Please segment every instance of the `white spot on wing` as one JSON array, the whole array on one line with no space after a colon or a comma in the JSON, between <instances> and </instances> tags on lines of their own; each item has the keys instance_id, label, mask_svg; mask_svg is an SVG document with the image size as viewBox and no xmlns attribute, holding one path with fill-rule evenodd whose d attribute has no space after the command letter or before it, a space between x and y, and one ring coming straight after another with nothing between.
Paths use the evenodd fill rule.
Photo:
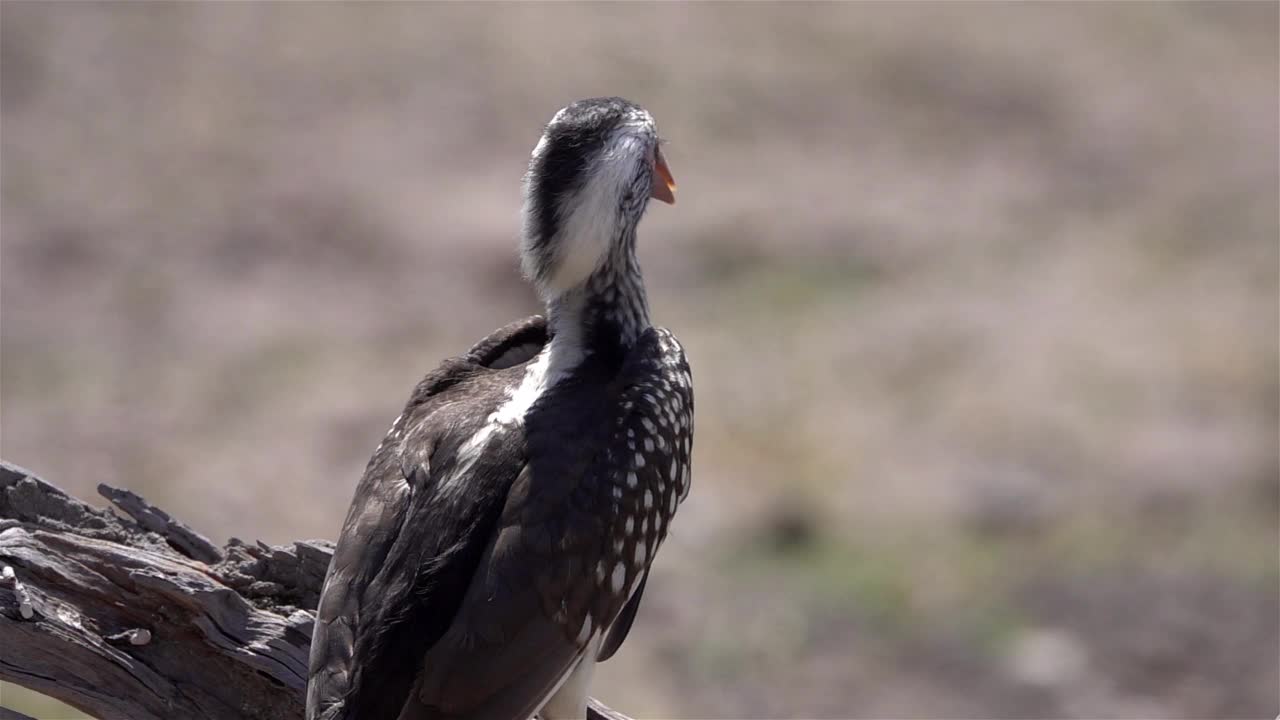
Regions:
<instances>
[{"instance_id":1,"label":"white spot on wing","mask_svg":"<svg viewBox=\"0 0 1280 720\"><path fill-rule=\"evenodd\" d=\"M626 573L624 564L620 560L615 566L611 579L612 591L618 594L622 589L625 582Z\"/></svg>"}]
</instances>

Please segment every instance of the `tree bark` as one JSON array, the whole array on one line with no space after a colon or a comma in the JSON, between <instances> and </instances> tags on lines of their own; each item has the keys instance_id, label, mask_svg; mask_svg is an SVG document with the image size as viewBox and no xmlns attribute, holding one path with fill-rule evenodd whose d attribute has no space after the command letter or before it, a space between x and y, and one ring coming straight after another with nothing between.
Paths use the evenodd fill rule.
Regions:
<instances>
[{"instance_id":1,"label":"tree bark","mask_svg":"<svg viewBox=\"0 0 1280 720\"><path fill-rule=\"evenodd\" d=\"M308 655L315 607L334 546L325 540L296 541L283 547L232 539L223 549L130 491L99 485L99 492L129 517L87 505L23 469L0 460L0 678L64 701L102 720L290 720L303 717ZM588 720L629 720L592 698ZM0 719L23 717L0 708Z\"/></svg>"}]
</instances>

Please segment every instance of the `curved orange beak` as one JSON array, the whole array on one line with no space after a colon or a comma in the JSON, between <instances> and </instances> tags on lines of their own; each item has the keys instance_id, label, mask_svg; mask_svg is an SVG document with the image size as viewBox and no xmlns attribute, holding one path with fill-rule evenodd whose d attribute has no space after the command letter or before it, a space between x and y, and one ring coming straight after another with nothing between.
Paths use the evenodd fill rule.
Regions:
<instances>
[{"instance_id":1,"label":"curved orange beak","mask_svg":"<svg viewBox=\"0 0 1280 720\"><path fill-rule=\"evenodd\" d=\"M654 171L656 176L652 186L651 197L669 204L675 204L675 196L676 184L660 150L656 148L655 153Z\"/></svg>"}]
</instances>

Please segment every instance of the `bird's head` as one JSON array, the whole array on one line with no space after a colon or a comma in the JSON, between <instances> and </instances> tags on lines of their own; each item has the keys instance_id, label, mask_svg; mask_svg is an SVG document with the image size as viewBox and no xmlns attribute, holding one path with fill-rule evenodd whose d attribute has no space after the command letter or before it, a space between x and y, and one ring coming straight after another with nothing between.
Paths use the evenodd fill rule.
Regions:
<instances>
[{"instance_id":1,"label":"bird's head","mask_svg":"<svg viewBox=\"0 0 1280 720\"><path fill-rule=\"evenodd\" d=\"M650 197L674 204L675 184L661 152L656 126L649 112L626 100L614 97L582 100L561 109L550 121L532 154L525 180L525 193L522 262L525 273L546 297L556 297L581 285L618 250L627 251Z\"/></svg>"}]
</instances>

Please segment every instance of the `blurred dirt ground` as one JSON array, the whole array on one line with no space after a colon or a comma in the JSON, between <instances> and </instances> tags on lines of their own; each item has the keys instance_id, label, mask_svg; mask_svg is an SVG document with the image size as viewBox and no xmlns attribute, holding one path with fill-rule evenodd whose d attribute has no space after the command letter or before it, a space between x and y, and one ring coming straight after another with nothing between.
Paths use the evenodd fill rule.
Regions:
<instances>
[{"instance_id":1,"label":"blurred dirt ground","mask_svg":"<svg viewBox=\"0 0 1280 720\"><path fill-rule=\"evenodd\" d=\"M698 413L694 492L674 527L627 648L600 670L595 694L638 717L1274 717L1280 709L1280 459L1279 7L1276 3L579 5L85 4L0 4L2 455L87 498L99 481L132 488L216 538L333 537L366 459L421 374L493 328L538 308L514 261L522 171L543 122L576 97L618 93L644 104L659 119L681 202L652 209L642 228L642 256L656 320L679 333L694 366ZM66 713L7 686L4 705L47 718Z\"/></svg>"}]
</instances>

